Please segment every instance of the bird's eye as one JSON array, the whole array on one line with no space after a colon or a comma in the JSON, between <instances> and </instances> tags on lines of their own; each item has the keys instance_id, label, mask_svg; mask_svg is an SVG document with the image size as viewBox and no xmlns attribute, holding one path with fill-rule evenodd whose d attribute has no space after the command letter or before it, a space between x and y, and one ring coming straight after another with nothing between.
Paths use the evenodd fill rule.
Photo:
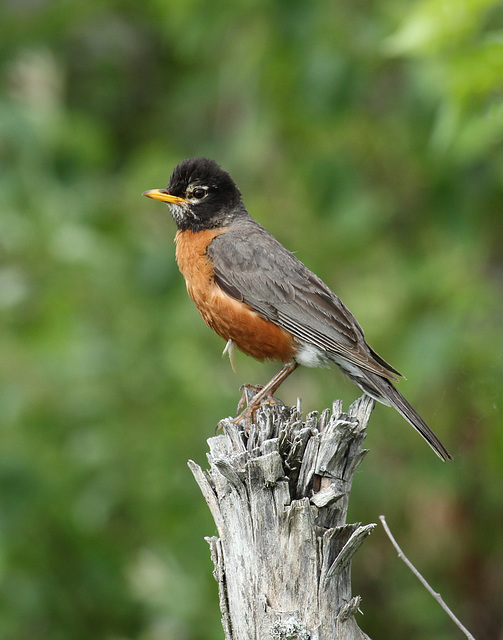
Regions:
<instances>
[{"instance_id":1,"label":"bird's eye","mask_svg":"<svg viewBox=\"0 0 503 640\"><path fill-rule=\"evenodd\" d=\"M207 191L205 188L197 187L192 192L191 196L196 199L198 200L202 199L206 195Z\"/></svg>"}]
</instances>

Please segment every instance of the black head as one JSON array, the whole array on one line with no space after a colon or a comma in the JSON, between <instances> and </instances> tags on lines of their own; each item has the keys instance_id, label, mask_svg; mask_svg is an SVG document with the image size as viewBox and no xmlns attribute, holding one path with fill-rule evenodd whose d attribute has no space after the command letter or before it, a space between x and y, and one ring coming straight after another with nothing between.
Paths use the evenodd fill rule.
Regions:
<instances>
[{"instance_id":1,"label":"black head","mask_svg":"<svg viewBox=\"0 0 503 640\"><path fill-rule=\"evenodd\" d=\"M144 192L144 195L167 203L179 229L197 231L225 226L236 217L240 215L247 215L241 199L241 194L229 174L220 168L218 164L211 159L203 158L191 158L183 161L174 169L167 187L163 190L156 189Z\"/></svg>"}]
</instances>

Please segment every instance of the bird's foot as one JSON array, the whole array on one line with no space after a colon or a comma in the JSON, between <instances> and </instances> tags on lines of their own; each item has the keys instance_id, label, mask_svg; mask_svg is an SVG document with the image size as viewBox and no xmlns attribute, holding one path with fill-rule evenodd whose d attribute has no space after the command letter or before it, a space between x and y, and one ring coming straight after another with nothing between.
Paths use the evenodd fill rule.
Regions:
<instances>
[{"instance_id":1,"label":"bird's foot","mask_svg":"<svg viewBox=\"0 0 503 640\"><path fill-rule=\"evenodd\" d=\"M237 406L237 413L242 412L245 407L250 405L253 401L254 397L263 389L263 385L258 385L242 384L239 390L243 392Z\"/></svg>"},{"instance_id":2,"label":"bird's foot","mask_svg":"<svg viewBox=\"0 0 503 640\"><path fill-rule=\"evenodd\" d=\"M245 406L249 406L255 402L257 394L263 391L265 387L262 385L257 385L243 384L240 388L242 395L238 404L237 409L238 412L242 412ZM269 405L284 404L280 399L276 398L270 393L266 393L266 395L261 395L257 400L257 406L264 404Z\"/></svg>"},{"instance_id":3,"label":"bird's foot","mask_svg":"<svg viewBox=\"0 0 503 640\"><path fill-rule=\"evenodd\" d=\"M224 424L222 419L217 425L215 428L215 435L218 435L219 431L223 430L224 428Z\"/></svg>"},{"instance_id":4,"label":"bird's foot","mask_svg":"<svg viewBox=\"0 0 503 640\"><path fill-rule=\"evenodd\" d=\"M249 434L254 417L254 415L259 406L250 405L235 418L230 421L234 424L244 423L243 430L246 435Z\"/></svg>"},{"instance_id":5,"label":"bird's foot","mask_svg":"<svg viewBox=\"0 0 503 640\"><path fill-rule=\"evenodd\" d=\"M261 405L269 405L284 404L282 401L276 398L270 393L263 394L264 385L253 385L245 384L240 388L243 392L237 408L239 415L231 421L235 424L244 422L244 432L248 434L256 412Z\"/></svg>"}]
</instances>

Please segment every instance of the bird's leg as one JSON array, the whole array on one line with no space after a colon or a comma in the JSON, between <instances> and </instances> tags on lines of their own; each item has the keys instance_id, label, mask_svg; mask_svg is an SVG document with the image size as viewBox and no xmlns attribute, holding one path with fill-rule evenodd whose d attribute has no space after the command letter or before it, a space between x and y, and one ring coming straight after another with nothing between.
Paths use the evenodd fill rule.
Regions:
<instances>
[{"instance_id":1,"label":"bird's leg","mask_svg":"<svg viewBox=\"0 0 503 640\"><path fill-rule=\"evenodd\" d=\"M242 411L249 403L253 401L254 396L260 392L264 387L264 385L259 385L243 384L240 388L242 395L238 404L237 409L238 413ZM284 404L281 400L272 396L272 393L269 393L266 398L262 402L262 404L274 405L275 404Z\"/></svg>"},{"instance_id":2,"label":"bird's leg","mask_svg":"<svg viewBox=\"0 0 503 640\"><path fill-rule=\"evenodd\" d=\"M238 413L242 411L253 399L255 395L263 389L263 385L253 385L246 383L240 386L240 391L242 391L242 395L238 403L237 408Z\"/></svg>"},{"instance_id":3,"label":"bird's leg","mask_svg":"<svg viewBox=\"0 0 503 640\"><path fill-rule=\"evenodd\" d=\"M234 423L238 423L244 420L246 421L246 430L249 431L249 424L253 415L265 398L271 398L275 392L284 381L297 367L298 363L293 361L285 364L283 367L265 386L261 388L251 400L245 410L233 420ZM243 398L240 403L241 405Z\"/></svg>"}]
</instances>

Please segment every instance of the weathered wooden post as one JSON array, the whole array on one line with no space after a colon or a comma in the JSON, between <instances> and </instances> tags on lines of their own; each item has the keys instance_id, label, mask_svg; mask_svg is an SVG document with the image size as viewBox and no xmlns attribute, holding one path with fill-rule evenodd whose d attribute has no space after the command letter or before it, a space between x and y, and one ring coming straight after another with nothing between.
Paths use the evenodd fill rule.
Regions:
<instances>
[{"instance_id":1,"label":"weathered wooden post","mask_svg":"<svg viewBox=\"0 0 503 640\"><path fill-rule=\"evenodd\" d=\"M334 403L332 411L312 412L303 423L299 408L277 405L261 406L248 436L229 420L222 420L223 433L209 439L209 471L204 471L191 460L189 465L203 493L216 523L218 537L208 538L218 583L223 626L226 640L361 640L369 638L358 627L354 617L361 600L351 594L350 566L352 557L375 525L346 524L346 517L353 476L367 451L362 448L366 427L375 402L367 396L363 396L344 414L340 400Z\"/></svg>"}]
</instances>

